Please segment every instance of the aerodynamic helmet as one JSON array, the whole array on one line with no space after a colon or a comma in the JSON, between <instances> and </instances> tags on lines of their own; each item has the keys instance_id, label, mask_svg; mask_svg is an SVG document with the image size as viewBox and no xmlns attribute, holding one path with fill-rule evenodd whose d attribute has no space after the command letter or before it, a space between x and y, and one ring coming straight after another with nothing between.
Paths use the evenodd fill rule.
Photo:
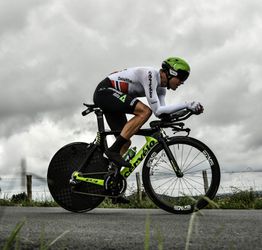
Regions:
<instances>
[{"instance_id":1,"label":"aerodynamic helmet","mask_svg":"<svg viewBox=\"0 0 262 250\"><path fill-rule=\"evenodd\" d=\"M190 73L190 67L188 63L184 60L178 57L170 57L163 61L162 65L162 69L167 73L168 79L169 80L173 77L175 76L183 82L187 79Z\"/></svg>"}]
</instances>

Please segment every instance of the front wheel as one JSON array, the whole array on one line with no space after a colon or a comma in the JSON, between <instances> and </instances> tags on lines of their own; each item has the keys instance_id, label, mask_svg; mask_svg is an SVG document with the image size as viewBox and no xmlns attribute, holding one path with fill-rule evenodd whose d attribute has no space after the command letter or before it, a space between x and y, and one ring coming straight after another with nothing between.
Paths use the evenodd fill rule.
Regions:
<instances>
[{"instance_id":1,"label":"front wheel","mask_svg":"<svg viewBox=\"0 0 262 250\"><path fill-rule=\"evenodd\" d=\"M220 170L218 162L212 151L203 143L191 137L176 136L169 139L167 143L176 160L179 167L183 174L183 177L177 177L165 152L161 144L157 144L150 152L145 160L143 168L143 182L146 192L153 202L159 207L169 212L181 214L192 213L192 212L205 207L208 203L208 199L213 199L217 192L220 181Z\"/></svg>"}]
</instances>

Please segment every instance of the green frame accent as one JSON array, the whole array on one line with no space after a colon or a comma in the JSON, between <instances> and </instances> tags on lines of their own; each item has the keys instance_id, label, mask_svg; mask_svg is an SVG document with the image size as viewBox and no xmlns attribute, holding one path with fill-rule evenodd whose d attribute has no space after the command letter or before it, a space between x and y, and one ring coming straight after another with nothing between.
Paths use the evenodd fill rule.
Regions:
<instances>
[{"instance_id":1,"label":"green frame accent","mask_svg":"<svg viewBox=\"0 0 262 250\"><path fill-rule=\"evenodd\" d=\"M126 178L131 175L131 174L141 162L146 156L149 152L158 142L158 140L154 138L149 136L145 136L146 140L146 142L144 145L137 153L132 159L130 162L132 166L132 168L131 169L127 168L125 168L121 171L121 175L125 177Z\"/></svg>"},{"instance_id":2,"label":"green frame accent","mask_svg":"<svg viewBox=\"0 0 262 250\"><path fill-rule=\"evenodd\" d=\"M125 168L121 171L121 175L126 178L128 178L131 174L142 161L153 147L158 143L158 140L154 138L149 136L145 136L146 140L146 142L144 145L137 153L132 159L130 162L132 166L132 168ZM104 181L103 179L99 179L87 177L79 176L79 172L74 172L72 176L76 178L75 179L80 181L90 183L101 186L104 186Z\"/></svg>"},{"instance_id":3,"label":"green frame accent","mask_svg":"<svg viewBox=\"0 0 262 250\"><path fill-rule=\"evenodd\" d=\"M99 179L87 177L79 176L79 171L78 173L77 171L73 173L73 177L75 177L75 179L80 181L94 184L101 186L104 186L104 181L103 179Z\"/></svg>"}]
</instances>

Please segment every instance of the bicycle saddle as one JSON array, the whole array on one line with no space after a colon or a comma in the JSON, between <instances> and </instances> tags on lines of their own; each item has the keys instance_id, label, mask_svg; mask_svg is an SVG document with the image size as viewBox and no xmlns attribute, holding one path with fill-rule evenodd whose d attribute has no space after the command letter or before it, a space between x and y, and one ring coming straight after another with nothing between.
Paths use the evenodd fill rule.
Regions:
<instances>
[{"instance_id":1,"label":"bicycle saddle","mask_svg":"<svg viewBox=\"0 0 262 250\"><path fill-rule=\"evenodd\" d=\"M94 104L89 104L83 103L83 105L89 108L97 108L99 107Z\"/></svg>"},{"instance_id":2,"label":"bicycle saddle","mask_svg":"<svg viewBox=\"0 0 262 250\"><path fill-rule=\"evenodd\" d=\"M100 110L100 109L97 105L93 104L89 104L83 103L84 106L88 108L82 112L82 115L85 116L90 113L96 110Z\"/></svg>"}]
</instances>

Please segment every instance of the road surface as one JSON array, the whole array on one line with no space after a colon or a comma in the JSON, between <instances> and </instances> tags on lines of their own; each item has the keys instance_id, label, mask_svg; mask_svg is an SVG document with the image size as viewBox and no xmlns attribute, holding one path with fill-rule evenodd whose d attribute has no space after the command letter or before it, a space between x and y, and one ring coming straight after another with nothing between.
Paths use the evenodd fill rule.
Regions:
<instances>
[{"instance_id":1,"label":"road surface","mask_svg":"<svg viewBox=\"0 0 262 250\"><path fill-rule=\"evenodd\" d=\"M199 213L193 215L174 215L158 209L96 209L87 213L79 214L71 213L66 211L61 208L42 208L0 207L0 250L18 222L26 221L19 234L21 249L39 249L40 244L47 245L57 238L57 240L50 249L105 249L109 250L118 249L243 249L262 249L262 210L203 210Z\"/></svg>"}]
</instances>

